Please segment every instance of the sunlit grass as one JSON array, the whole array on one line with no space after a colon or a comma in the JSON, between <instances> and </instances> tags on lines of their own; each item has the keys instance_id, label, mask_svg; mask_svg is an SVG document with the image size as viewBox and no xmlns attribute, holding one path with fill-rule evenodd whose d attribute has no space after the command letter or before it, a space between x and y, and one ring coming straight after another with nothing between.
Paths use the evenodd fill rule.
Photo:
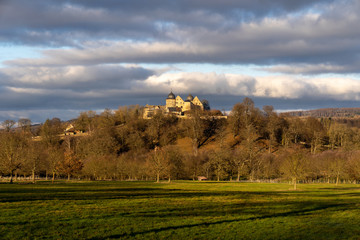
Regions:
<instances>
[{"instance_id":1,"label":"sunlit grass","mask_svg":"<svg viewBox=\"0 0 360 240\"><path fill-rule=\"evenodd\" d=\"M194 182L181 181L169 183L135 182L84 182L72 183L58 182L53 185L48 182L39 182L35 184L0 184L0 239L40 239L44 238L57 239L102 239L111 238L134 239L245 239L360 239L360 230L358 226L360 222L360 185L299 185L299 190L291 191L292 186L284 184L236 183Z\"/></svg>"}]
</instances>

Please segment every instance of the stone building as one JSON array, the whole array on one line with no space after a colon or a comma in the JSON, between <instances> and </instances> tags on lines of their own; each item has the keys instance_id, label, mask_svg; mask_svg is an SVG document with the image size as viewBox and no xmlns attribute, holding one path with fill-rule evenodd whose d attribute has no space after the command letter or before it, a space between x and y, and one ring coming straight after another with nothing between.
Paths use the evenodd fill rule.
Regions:
<instances>
[{"instance_id":1,"label":"stone building","mask_svg":"<svg viewBox=\"0 0 360 240\"><path fill-rule=\"evenodd\" d=\"M146 105L144 108L144 118L150 118L159 111L160 111L166 114L173 114L179 116L183 116L187 113L186 112L190 111L194 109L204 110L204 106L197 96L193 97L190 93L188 96L185 101L179 96L179 95L175 97L171 90L166 99L166 103L163 107L163 105Z\"/></svg>"}]
</instances>

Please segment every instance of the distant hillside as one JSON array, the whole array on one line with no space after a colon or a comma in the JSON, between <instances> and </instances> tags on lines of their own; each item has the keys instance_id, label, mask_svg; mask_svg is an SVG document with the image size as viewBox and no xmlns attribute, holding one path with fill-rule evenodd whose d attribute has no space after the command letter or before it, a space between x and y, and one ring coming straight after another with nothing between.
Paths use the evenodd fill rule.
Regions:
<instances>
[{"instance_id":1,"label":"distant hillside","mask_svg":"<svg viewBox=\"0 0 360 240\"><path fill-rule=\"evenodd\" d=\"M325 109L321 109L302 111L294 111L283 113L291 116L302 117L306 117L325 118L334 117L347 118L360 117L360 108L323 108Z\"/></svg>"}]
</instances>

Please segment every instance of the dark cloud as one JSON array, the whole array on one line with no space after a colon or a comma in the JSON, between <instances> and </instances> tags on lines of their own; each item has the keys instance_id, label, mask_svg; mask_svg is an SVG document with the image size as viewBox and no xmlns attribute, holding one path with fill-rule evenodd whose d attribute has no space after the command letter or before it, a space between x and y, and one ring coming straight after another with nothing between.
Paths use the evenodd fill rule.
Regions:
<instances>
[{"instance_id":1,"label":"dark cloud","mask_svg":"<svg viewBox=\"0 0 360 240\"><path fill-rule=\"evenodd\" d=\"M58 117L63 120L66 120L76 118L83 111L94 110L99 113L105 108L117 109L119 106L132 105L138 104L142 106L145 104L154 104L165 105L165 99L168 93L157 95L151 94L145 95L122 94L111 96L95 101L91 98L80 101L77 99L69 99L65 101L63 98L58 98L59 103L55 107L51 104L36 108L29 106L29 108L25 108L4 110L0 110L0 122L9 119L17 120L20 118L29 118L36 123L43 122L48 118ZM275 110L283 111L286 110L293 110L342 107L359 107L358 101L352 100L347 100L341 101L327 98L317 99L315 101L311 98L290 99L286 98L267 98L250 96L254 101L256 106L260 108L265 105L270 105L274 106ZM207 99L210 103L211 108L229 112L231 110L235 103L242 102L244 97L250 97L245 95L240 95L236 96L232 95L211 95L192 92L192 94L197 96L201 99ZM47 101L49 98L40 98L36 101ZM31 99L31 96L25 96L30 98L24 99L24 101ZM180 96L186 97L188 93L185 93Z\"/></svg>"},{"instance_id":2,"label":"dark cloud","mask_svg":"<svg viewBox=\"0 0 360 240\"><path fill-rule=\"evenodd\" d=\"M1 82L9 87L31 88L42 89L68 89L74 91L83 91L107 89L129 89L136 84L136 80L142 81L148 77L156 73L152 70L146 69L138 66L126 67L119 65L99 65L88 67L82 66L60 67L48 68L44 67L36 68L31 67L25 68L8 68L4 70L2 74L0 73L3 77Z\"/></svg>"},{"instance_id":3,"label":"dark cloud","mask_svg":"<svg viewBox=\"0 0 360 240\"><path fill-rule=\"evenodd\" d=\"M78 66L55 68L47 68L43 67L35 68L14 68L0 69L0 111L18 111L20 112L32 110L36 111L60 109L86 110L92 109L115 108L125 102L131 105L131 100L134 96L141 97L141 95L135 93L143 90L144 80L157 73L155 71L137 66L103 65L88 67Z\"/></svg>"},{"instance_id":4,"label":"dark cloud","mask_svg":"<svg viewBox=\"0 0 360 240\"><path fill-rule=\"evenodd\" d=\"M61 42L65 44L76 44L75 48L45 50L43 59L16 59L12 61L7 61L6 64L24 66L56 66L79 65L91 65L115 63L187 63L242 64L272 65L279 64L306 64L320 67L320 68L302 72L297 68L297 73L345 72L360 72L359 64L360 48L359 42L360 34L360 18L357 14L360 10L360 3L354 1L338 1L311 11L299 12L282 16L272 15L266 16L257 20L245 21L239 20L235 17L221 13L213 15L206 11L196 11L196 1L192 9L183 16L179 14L182 10L175 12L170 11L160 12L167 8L175 9L178 3L166 4L149 9L149 11L161 11L153 15L140 16L140 12L147 9L131 9L130 5L124 4L124 20L122 15L108 16L107 11L117 11L118 7L111 9L106 5L114 2L105 2L102 7L91 1L91 7L85 6L85 2L78 1L70 11L80 11L85 7L91 13L73 14L75 19L71 21L71 16L62 21L69 21L69 29L74 31L61 31L55 26L53 31L24 31L28 36L25 41L32 42L43 42L53 46ZM301 5L292 5L286 1L274 1L274 6L279 6L283 9L298 9L307 6L314 6L323 2L304 1ZM91 24L93 11L107 19ZM47 21L50 27L56 23L61 26L65 25L58 19ZM165 15L170 15L171 21L162 21ZM208 6L201 7L211 9L216 3L210 2ZM228 1L224 6L231 6L236 2ZM276 70L284 69L285 74L291 72L283 68L272 68ZM325 68L320 65L339 66ZM69 2L61 2L66 7ZM185 2L184 6L191 5ZM73 21L80 25L72 24ZM134 25L139 24L139 28Z\"/></svg>"},{"instance_id":5,"label":"dark cloud","mask_svg":"<svg viewBox=\"0 0 360 240\"><path fill-rule=\"evenodd\" d=\"M208 29L221 29L239 25L242 21L270 15L274 15L298 10L325 2L332 3L332 0L313 1L309 0L296 1L278 0L274 1L260 0L251 0L239 1L235 0L217 1L179 1L158 0L154 1L141 0L135 1L116 1L110 0L106 1L58 0L34 0L30 2L25 0L0 1L0 25L1 41L15 42L29 44L51 46L78 46L80 42L90 39L135 39L139 40L150 39L160 39L177 38L168 35L168 30L174 26L181 27L204 27Z\"/></svg>"}]
</instances>

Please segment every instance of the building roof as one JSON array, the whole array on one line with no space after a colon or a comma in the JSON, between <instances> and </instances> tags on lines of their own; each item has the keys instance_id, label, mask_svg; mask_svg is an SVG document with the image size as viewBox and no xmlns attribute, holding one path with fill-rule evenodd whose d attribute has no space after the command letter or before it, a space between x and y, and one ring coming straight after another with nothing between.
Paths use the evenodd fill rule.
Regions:
<instances>
[{"instance_id":1,"label":"building roof","mask_svg":"<svg viewBox=\"0 0 360 240\"><path fill-rule=\"evenodd\" d=\"M175 95L171 92L173 91L171 91L168 96L167 99L175 99Z\"/></svg>"},{"instance_id":2,"label":"building roof","mask_svg":"<svg viewBox=\"0 0 360 240\"><path fill-rule=\"evenodd\" d=\"M193 101L194 97L190 94L189 94L186 100L191 101Z\"/></svg>"}]
</instances>

